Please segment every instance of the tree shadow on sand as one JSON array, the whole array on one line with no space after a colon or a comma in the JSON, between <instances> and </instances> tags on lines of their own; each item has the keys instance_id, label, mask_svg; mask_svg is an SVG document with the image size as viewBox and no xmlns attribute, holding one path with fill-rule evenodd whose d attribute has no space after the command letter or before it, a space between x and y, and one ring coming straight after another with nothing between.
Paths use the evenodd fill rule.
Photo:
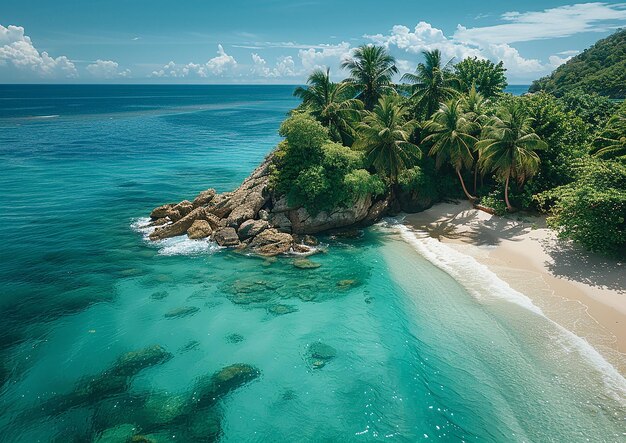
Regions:
<instances>
[{"instance_id":1,"label":"tree shadow on sand","mask_svg":"<svg viewBox=\"0 0 626 443\"><path fill-rule=\"evenodd\" d=\"M497 217L493 217L488 220L481 220L478 216L477 212L472 210L460 210L458 213L450 214L445 218L434 223L430 223L419 225L415 225L415 228L423 233L423 237L430 237L442 241L443 239L454 240L458 240L478 246L496 246L503 240L518 241L517 237L532 228L522 221L516 221L509 218ZM458 229L462 225L465 229Z\"/></svg>"},{"instance_id":2,"label":"tree shadow on sand","mask_svg":"<svg viewBox=\"0 0 626 443\"><path fill-rule=\"evenodd\" d=\"M559 241L543 240L542 246L547 254L551 257L552 261L545 263L549 271L554 275L567 280L579 282L596 287L614 290L626 295L626 267L624 263L617 260L605 257L585 250L569 241L557 240Z\"/></svg>"}]
</instances>

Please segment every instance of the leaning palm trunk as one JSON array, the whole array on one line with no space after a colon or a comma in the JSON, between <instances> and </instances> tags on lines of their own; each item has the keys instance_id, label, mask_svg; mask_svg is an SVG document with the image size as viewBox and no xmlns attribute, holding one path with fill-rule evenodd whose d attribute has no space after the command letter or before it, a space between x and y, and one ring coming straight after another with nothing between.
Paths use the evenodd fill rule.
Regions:
<instances>
[{"instance_id":1,"label":"leaning palm trunk","mask_svg":"<svg viewBox=\"0 0 626 443\"><path fill-rule=\"evenodd\" d=\"M465 184L461 174L460 169L456 169L457 174L459 178L464 192L469 201L473 203L477 200L477 197L471 195L468 191Z\"/></svg>"},{"instance_id":2,"label":"leaning palm trunk","mask_svg":"<svg viewBox=\"0 0 626 443\"><path fill-rule=\"evenodd\" d=\"M505 183L505 202L507 207L507 211L512 212L516 209L511 205L508 197L508 193L510 177L511 176L507 175Z\"/></svg>"}]
</instances>

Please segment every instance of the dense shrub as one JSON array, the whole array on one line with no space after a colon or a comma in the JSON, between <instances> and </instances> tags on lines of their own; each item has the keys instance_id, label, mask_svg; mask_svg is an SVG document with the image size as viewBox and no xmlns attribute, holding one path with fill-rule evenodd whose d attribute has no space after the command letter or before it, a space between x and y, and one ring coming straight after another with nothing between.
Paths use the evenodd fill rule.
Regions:
<instances>
[{"instance_id":1,"label":"dense shrub","mask_svg":"<svg viewBox=\"0 0 626 443\"><path fill-rule=\"evenodd\" d=\"M558 230L560 237L572 239L590 250L625 257L626 253L626 165L617 161L606 161L595 159L586 159L580 166L580 176L575 182L539 194L536 198L542 207L548 202L553 203L552 214L548 219L549 225Z\"/></svg>"},{"instance_id":2,"label":"dense shrub","mask_svg":"<svg viewBox=\"0 0 626 443\"><path fill-rule=\"evenodd\" d=\"M280 128L280 134L287 139L280 143L275 153L271 177L271 186L278 195L286 195L290 204L307 208L312 213L350 205L358 198L369 193L375 195L385 193L385 185L379 177L371 174L363 168L363 154L329 140L327 130L309 114L297 113L286 120Z\"/></svg>"}]
</instances>

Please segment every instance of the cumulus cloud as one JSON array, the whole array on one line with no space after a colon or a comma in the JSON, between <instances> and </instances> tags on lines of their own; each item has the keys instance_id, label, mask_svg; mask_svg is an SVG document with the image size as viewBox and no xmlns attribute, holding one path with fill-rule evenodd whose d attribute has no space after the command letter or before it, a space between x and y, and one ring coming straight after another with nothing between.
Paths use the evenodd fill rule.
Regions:
<instances>
[{"instance_id":1,"label":"cumulus cloud","mask_svg":"<svg viewBox=\"0 0 626 443\"><path fill-rule=\"evenodd\" d=\"M66 56L52 57L46 51L40 52L35 48L29 36L25 35L24 27L10 25L7 27L0 25L0 68L4 66L11 66L19 70L31 72L42 78L67 77L71 78L79 76L74 64Z\"/></svg>"},{"instance_id":2,"label":"cumulus cloud","mask_svg":"<svg viewBox=\"0 0 626 443\"><path fill-rule=\"evenodd\" d=\"M253 64L250 72L254 76L269 78L291 77L297 75L295 67L295 62L291 56L282 56L278 58L276 63L273 68L268 67L265 59L255 53L251 53Z\"/></svg>"},{"instance_id":3,"label":"cumulus cloud","mask_svg":"<svg viewBox=\"0 0 626 443\"><path fill-rule=\"evenodd\" d=\"M131 73L129 69L120 70L117 62L110 60L102 60L98 59L96 62L87 66L86 69L92 76L105 79L121 78L129 77Z\"/></svg>"},{"instance_id":4,"label":"cumulus cloud","mask_svg":"<svg viewBox=\"0 0 626 443\"><path fill-rule=\"evenodd\" d=\"M237 60L232 56L227 54L220 43L218 46L218 55L203 64L189 63L182 65L171 61L161 69L152 72L151 76L156 77L185 77L193 75L204 78L212 76L222 76L234 70L237 66Z\"/></svg>"},{"instance_id":5,"label":"cumulus cloud","mask_svg":"<svg viewBox=\"0 0 626 443\"><path fill-rule=\"evenodd\" d=\"M532 11L522 13L515 11L505 13L500 17L507 23L483 27L469 28L459 25L454 35L455 40L471 43L481 43L508 44L516 42L529 41L570 36L583 32L601 32L618 28L620 22L626 21L626 4L622 3L611 4L604 2L595 2L561 6L540 11Z\"/></svg>"},{"instance_id":6,"label":"cumulus cloud","mask_svg":"<svg viewBox=\"0 0 626 443\"><path fill-rule=\"evenodd\" d=\"M317 68L337 63L346 58L350 55L351 48L350 44L346 42L335 45L320 45L299 50L298 55L301 61L303 67L307 72Z\"/></svg>"}]
</instances>

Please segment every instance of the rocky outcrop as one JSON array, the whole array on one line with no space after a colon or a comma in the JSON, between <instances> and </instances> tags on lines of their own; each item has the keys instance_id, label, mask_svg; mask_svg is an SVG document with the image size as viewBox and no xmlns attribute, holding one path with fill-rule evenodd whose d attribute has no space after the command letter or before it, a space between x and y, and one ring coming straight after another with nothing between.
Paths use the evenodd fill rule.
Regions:
<instances>
[{"instance_id":1,"label":"rocky outcrop","mask_svg":"<svg viewBox=\"0 0 626 443\"><path fill-rule=\"evenodd\" d=\"M195 220L191 226L187 231L187 234L190 239L201 239L206 238L211 236L212 232L212 228L210 224L207 220Z\"/></svg>"},{"instance_id":2,"label":"rocky outcrop","mask_svg":"<svg viewBox=\"0 0 626 443\"><path fill-rule=\"evenodd\" d=\"M249 250L257 254L264 256L274 256L289 252L293 244L293 237L289 234L280 232L273 228L271 228L263 231L252 240L248 246Z\"/></svg>"},{"instance_id":3,"label":"rocky outcrop","mask_svg":"<svg viewBox=\"0 0 626 443\"><path fill-rule=\"evenodd\" d=\"M156 228L150 235L151 240L160 240L171 237L187 234L190 239L210 238L221 246L235 247L264 256L272 256L287 253L309 253L318 241L306 235L344 228L372 224L383 216L388 207L388 200L375 200L369 195L358 199L354 204L331 211L324 211L313 214L303 207L291 205L286 197L272 195L269 184L272 158L270 154L235 191L219 194L213 189L208 189L199 193L192 202L185 200L179 203L170 203L154 209L150 215Z\"/></svg>"},{"instance_id":4,"label":"rocky outcrop","mask_svg":"<svg viewBox=\"0 0 626 443\"><path fill-rule=\"evenodd\" d=\"M170 224L159 227L149 235L151 240L160 240L185 234L196 220L200 220L207 219L206 209L202 207L198 207L190 212L182 218ZM173 212L180 213L172 208L169 213Z\"/></svg>"},{"instance_id":5,"label":"rocky outcrop","mask_svg":"<svg viewBox=\"0 0 626 443\"><path fill-rule=\"evenodd\" d=\"M237 246L240 242L237 233L234 228L230 227L225 227L216 231L213 237L216 242L221 246Z\"/></svg>"}]
</instances>

